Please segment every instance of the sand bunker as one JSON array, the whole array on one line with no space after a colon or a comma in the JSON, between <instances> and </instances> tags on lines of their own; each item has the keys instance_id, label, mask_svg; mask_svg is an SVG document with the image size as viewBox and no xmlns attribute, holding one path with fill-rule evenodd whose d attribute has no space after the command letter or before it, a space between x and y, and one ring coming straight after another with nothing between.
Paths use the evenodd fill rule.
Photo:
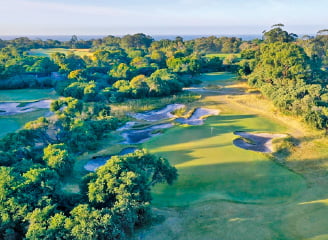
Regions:
<instances>
[{"instance_id":1,"label":"sand bunker","mask_svg":"<svg viewBox=\"0 0 328 240\"><path fill-rule=\"evenodd\" d=\"M234 140L233 143L235 146L248 150L256 151L258 152L271 153L274 151L272 142L274 139L287 137L287 135L285 134L280 134L260 133L252 133L242 132L236 131L238 132L234 132L234 134L239 136L242 137ZM243 138L247 139L251 141L250 142L246 142Z\"/></svg>"},{"instance_id":2,"label":"sand bunker","mask_svg":"<svg viewBox=\"0 0 328 240\"><path fill-rule=\"evenodd\" d=\"M136 122L126 122L125 125L124 125L121 127L116 130L118 131L122 131L129 130L135 126Z\"/></svg>"},{"instance_id":3,"label":"sand bunker","mask_svg":"<svg viewBox=\"0 0 328 240\"><path fill-rule=\"evenodd\" d=\"M21 113L29 112L34 111L38 109L48 109L50 108L51 100L43 100L41 101L34 102L32 103L28 103L22 107L18 106L22 103L0 103L0 115L11 115Z\"/></svg>"},{"instance_id":4,"label":"sand bunker","mask_svg":"<svg viewBox=\"0 0 328 240\"><path fill-rule=\"evenodd\" d=\"M90 160L87 163L84 167L87 171L94 171L101 166L103 166L109 160L110 160L113 155L108 155L106 156L98 156L94 157ZM133 153L138 149L133 147L129 147L120 151L117 155L120 156L127 154Z\"/></svg>"},{"instance_id":5,"label":"sand bunker","mask_svg":"<svg viewBox=\"0 0 328 240\"><path fill-rule=\"evenodd\" d=\"M166 107L159 110L155 110L147 112L141 113L136 113L131 116L139 120L154 121L158 121L175 117L171 112L178 109L185 107L185 105L181 104L169 104L171 105L167 105Z\"/></svg>"},{"instance_id":6,"label":"sand bunker","mask_svg":"<svg viewBox=\"0 0 328 240\"><path fill-rule=\"evenodd\" d=\"M176 120L178 123L192 125L200 125L204 124L204 118L208 117L209 116L217 115L219 114L219 110L213 109L202 108L198 108L193 112L192 116L187 119L185 118L177 118Z\"/></svg>"},{"instance_id":7,"label":"sand bunker","mask_svg":"<svg viewBox=\"0 0 328 240\"><path fill-rule=\"evenodd\" d=\"M174 125L170 123L164 123L166 124L162 124L156 125L139 130L130 130L126 131L121 134L126 140L122 143L125 144L135 144L142 143L146 141L152 137L156 136L160 134L161 134L158 130L170 128Z\"/></svg>"}]
</instances>

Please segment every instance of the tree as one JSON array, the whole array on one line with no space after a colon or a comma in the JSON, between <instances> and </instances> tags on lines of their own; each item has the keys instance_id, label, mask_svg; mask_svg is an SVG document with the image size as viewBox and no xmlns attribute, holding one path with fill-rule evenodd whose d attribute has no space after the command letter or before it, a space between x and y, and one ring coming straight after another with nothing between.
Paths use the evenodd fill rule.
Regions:
<instances>
[{"instance_id":1,"label":"tree","mask_svg":"<svg viewBox=\"0 0 328 240\"><path fill-rule=\"evenodd\" d=\"M288 32L283 30L283 29L281 28L285 26L282 24L276 24L274 25L273 25L271 30L269 31L263 31L263 37L264 41L268 43L281 42L292 42L296 40L298 36L296 34L292 33L288 33Z\"/></svg>"},{"instance_id":2,"label":"tree","mask_svg":"<svg viewBox=\"0 0 328 240\"><path fill-rule=\"evenodd\" d=\"M131 73L131 69L128 65L124 63L120 63L119 65L113 67L111 71L110 72L110 76L117 79L128 79L130 77Z\"/></svg>"},{"instance_id":3,"label":"tree","mask_svg":"<svg viewBox=\"0 0 328 240\"><path fill-rule=\"evenodd\" d=\"M148 36L142 33L138 33L138 34L131 35L127 35L122 38L121 43L122 47L126 49L132 48L141 49L145 49L149 48L151 44L154 40L151 36Z\"/></svg>"},{"instance_id":4,"label":"tree","mask_svg":"<svg viewBox=\"0 0 328 240\"><path fill-rule=\"evenodd\" d=\"M144 76L146 75L139 75L130 80L130 85L132 89L132 95L137 98L141 98L145 97L149 95L149 87L147 83L147 77Z\"/></svg>"},{"instance_id":5,"label":"tree","mask_svg":"<svg viewBox=\"0 0 328 240\"><path fill-rule=\"evenodd\" d=\"M172 73L171 73L166 69L159 69L154 72L148 79L147 77L147 84L149 87L150 91L150 95L155 96L164 96L168 95L172 93L178 92L182 90L182 85L178 80L176 75Z\"/></svg>"},{"instance_id":6,"label":"tree","mask_svg":"<svg viewBox=\"0 0 328 240\"><path fill-rule=\"evenodd\" d=\"M64 176L69 172L71 171L74 163L73 159L69 153L64 143L59 143L61 144L49 144L45 149L44 147L44 152L43 159L49 167L55 170L56 170L59 175Z\"/></svg>"},{"instance_id":7,"label":"tree","mask_svg":"<svg viewBox=\"0 0 328 240\"><path fill-rule=\"evenodd\" d=\"M319 30L317 33L317 35L328 35L328 29L321 29L323 30Z\"/></svg>"},{"instance_id":8,"label":"tree","mask_svg":"<svg viewBox=\"0 0 328 240\"><path fill-rule=\"evenodd\" d=\"M92 101L96 101L97 95L98 94L97 91L97 86L95 82L94 81L90 81L84 88L84 93L83 91L84 96L84 100L88 102Z\"/></svg>"},{"instance_id":9,"label":"tree","mask_svg":"<svg viewBox=\"0 0 328 240\"><path fill-rule=\"evenodd\" d=\"M123 63L127 64L129 61L129 59L125 51L124 50L119 48L120 49L110 50L99 50L94 53L94 64L98 67L102 67L109 68L115 65L119 65L119 64Z\"/></svg>"},{"instance_id":10,"label":"tree","mask_svg":"<svg viewBox=\"0 0 328 240\"><path fill-rule=\"evenodd\" d=\"M33 73L50 75L53 71L54 72L58 71L58 65L57 65L51 60L47 57L42 57L37 60L36 60L32 66L27 67L27 72L31 72Z\"/></svg>"},{"instance_id":11,"label":"tree","mask_svg":"<svg viewBox=\"0 0 328 240\"><path fill-rule=\"evenodd\" d=\"M125 239L125 234L120 224L114 222L115 215L108 209L98 210L91 207L85 204L81 204L74 208L71 212L72 217L66 220L65 227L68 228L73 239L81 240L108 239L115 239L119 240L121 239Z\"/></svg>"},{"instance_id":12,"label":"tree","mask_svg":"<svg viewBox=\"0 0 328 240\"><path fill-rule=\"evenodd\" d=\"M86 65L85 64L84 60L80 57L71 53L70 53L66 56L65 54L56 52L58 53L56 53L52 54L51 57L54 61L60 68L60 72L67 73L71 72L72 71L85 68Z\"/></svg>"},{"instance_id":13,"label":"tree","mask_svg":"<svg viewBox=\"0 0 328 240\"><path fill-rule=\"evenodd\" d=\"M292 43L276 42L277 43L265 44L261 46L258 58L258 62L253 72L250 76L251 82L253 78L255 82L259 83L264 82L268 82L280 85L296 84L296 82L303 81L308 79L310 67L309 63L309 59L302 48Z\"/></svg>"},{"instance_id":14,"label":"tree","mask_svg":"<svg viewBox=\"0 0 328 240\"><path fill-rule=\"evenodd\" d=\"M120 200L123 193L128 195L131 201L148 202L151 200L150 191L151 187L158 183L166 182L171 185L177 177L177 170L169 164L169 162L165 159L156 157L143 151L137 151L136 153L123 156L112 157L107 163L96 171L95 176L88 185L88 195L90 202L94 204L94 206L111 207L115 205L116 201Z\"/></svg>"},{"instance_id":15,"label":"tree","mask_svg":"<svg viewBox=\"0 0 328 240\"><path fill-rule=\"evenodd\" d=\"M45 117L41 117L37 119L37 120L29 122L26 125L25 123L24 129L26 129L34 132L34 135L40 139L42 143L47 144L51 142L52 142L52 140L49 136L47 132L50 123L49 122Z\"/></svg>"},{"instance_id":16,"label":"tree","mask_svg":"<svg viewBox=\"0 0 328 240\"><path fill-rule=\"evenodd\" d=\"M69 42L71 47L72 48L76 48L78 40L77 36L75 35L73 35L70 40Z\"/></svg>"}]
</instances>

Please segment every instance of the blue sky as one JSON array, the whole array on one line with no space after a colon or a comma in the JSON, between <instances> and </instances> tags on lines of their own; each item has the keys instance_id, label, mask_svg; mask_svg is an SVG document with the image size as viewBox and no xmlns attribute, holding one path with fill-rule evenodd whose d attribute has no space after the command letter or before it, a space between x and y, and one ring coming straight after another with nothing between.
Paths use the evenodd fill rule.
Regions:
<instances>
[{"instance_id":1,"label":"blue sky","mask_svg":"<svg viewBox=\"0 0 328 240\"><path fill-rule=\"evenodd\" d=\"M155 35L169 34L260 34L265 29L276 23L285 23L286 29L298 33L314 33L318 30L328 27L328 0L193 0L61 0L5 0L0 5L0 35L53 35L66 34L71 35L122 34L142 32Z\"/></svg>"}]
</instances>

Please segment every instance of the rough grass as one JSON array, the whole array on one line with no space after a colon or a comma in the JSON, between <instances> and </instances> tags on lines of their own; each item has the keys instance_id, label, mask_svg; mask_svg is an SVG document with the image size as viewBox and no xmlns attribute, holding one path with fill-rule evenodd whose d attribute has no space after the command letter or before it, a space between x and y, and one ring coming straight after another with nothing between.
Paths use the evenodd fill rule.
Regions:
<instances>
[{"instance_id":1,"label":"rough grass","mask_svg":"<svg viewBox=\"0 0 328 240\"><path fill-rule=\"evenodd\" d=\"M74 49L56 48L50 48L48 49L31 49L29 52L30 55L36 56L40 56L51 57L51 53L52 54L57 52L66 54L73 53L81 57L88 56L92 56L93 54L94 53L90 52L90 49Z\"/></svg>"},{"instance_id":2,"label":"rough grass","mask_svg":"<svg viewBox=\"0 0 328 240\"><path fill-rule=\"evenodd\" d=\"M161 108L173 103L179 103L183 104L190 103L200 98L200 95L192 93L186 92L182 92L182 93L175 95L167 97L157 98L153 98L137 99L125 101L124 103L113 104L111 105L112 111L111 109L112 115L119 117L123 117L132 112L141 112L148 111Z\"/></svg>"}]
</instances>

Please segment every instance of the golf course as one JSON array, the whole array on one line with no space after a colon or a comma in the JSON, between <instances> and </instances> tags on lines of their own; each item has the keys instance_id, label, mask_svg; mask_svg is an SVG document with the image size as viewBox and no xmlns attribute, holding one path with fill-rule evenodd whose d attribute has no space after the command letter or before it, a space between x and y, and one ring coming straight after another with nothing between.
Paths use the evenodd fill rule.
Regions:
<instances>
[{"instance_id":1,"label":"golf course","mask_svg":"<svg viewBox=\"0 0 328 240\"><path fill-rule=\"evenodd\" d=\"M328 187L327 172L328 143L323 132L306 127L300 119L283 115L255 89L250 88L244 80L239 80L232 74L223 72L200 74L201 84L185 88L182 96L163 98L161 102L149 100L136 102L135 108L145 109L140 111L128 111L130 102L125 105L112 105L113 113L122 115L124 111L129 122L112 132L100 142L97 150L88 152L78 157L71 175L65 177L62 187L63 193L80 193L79 184L86 173L95 171L114 155L123 155L144 148L151 153L168 159L178 170L178 179L172 185L162 184L155 186L152 192L152 205L153 219L152 224L138 229L131 239L158 240L174 239L189 240L207 239L252 240L300 240L320 240L327 239L328 196L324 191ZM44 108L46 101L58 98L53 89L27 89L25 90L0 90L1 105L9 111L1 111L0 122L3 127L0 137L21 128L26 122L34 120L49 113L49 109ZM186 102L186 98L193 99Z\"/></svg>"},{"instance_id":2,"label":"golf course","mask_svg":"<svg viewBox=\"0 0 328 240\"><path fill-rule=\"evenodd\" d=\"M296 119L290 119L273 112L273 107L267 100L255 101L263 96L248 88L246 83L236 80L232 74L220 73L202 74L202 85L187 89L201 94L202 98L188 106L194 108L203 107L220 110L220 114L216 116L209 116L202 125L193 126L185 124L177 125L143 143L142 147L155 154L166 158L178 169L179 179L172 185L157 185L153 191L153 209L156 220L151 226L140 230L135 239L237 239L317 239L327 239L328 235L327 225L328 199L323 190L328 184L323 177L327 174L323 159L328 156L328 152L324 146L327 142L321 134L305 127ZM234 141L240 137L235 132L262 133L266 135L279 134L280 138L273 140L274 153L248 150L234 145ZM251 141L251 145L257 144Z\"/></svg>"},{"instance_id":3,"label":"golf course","mask_svg":"<svg viewBox=\"0 0 328 240\"><path fill-rule=\"evenodd\" d=\"M49 103L44 106L38 107L38 103L42 103L47 101L51 99L55 99L58 97L54 89L18 89L14 90L0 90L0 123L2 130L0 133L0 137L4 136L8 133L13 132L23 127L26 123L37 119L37 118L46 116L49 111L48 107ZM30 104L33 107L29 107Z\"/></svg>"}]
</instances>

